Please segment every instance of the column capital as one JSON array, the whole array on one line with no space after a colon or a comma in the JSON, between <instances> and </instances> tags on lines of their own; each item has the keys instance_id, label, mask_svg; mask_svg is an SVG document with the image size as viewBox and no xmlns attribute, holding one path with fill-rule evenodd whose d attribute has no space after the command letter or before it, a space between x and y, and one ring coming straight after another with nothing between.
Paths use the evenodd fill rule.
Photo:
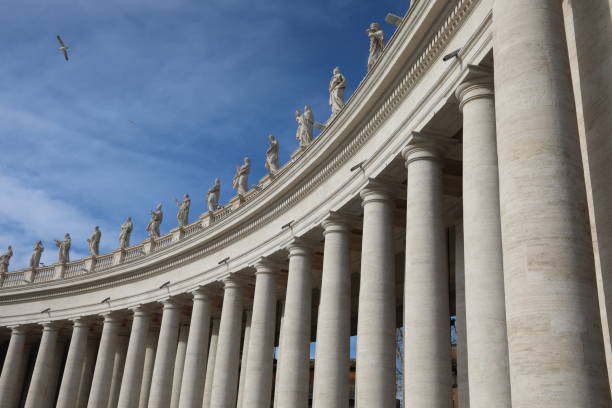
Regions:
<instances>
[{"instance_id":1,"label":"column capital","mask_svg":"<svg viewBox=\"0 0 612 408\"><path fill-rule=\"evenodd\" d=\"M279 265L275 262L265 257L261 257L255 262L254 266L256 270L255 274L277 274L280 269Z\"/></svg>"},{"instance_id":2,"label":"column capital","mask_svg":"<svg viewBox=\"0 0 612 408\"><path fill-rule=\"evenodd\" d=\"M223 279L222 280L223 285L225 290L234 288L239 289L243 288L243 284L240 280L235 277L230 275L230 276Z\"/></svg>"},{"instance_id":3,"label":"column capital","mask_svg":"<svg viewBox=\"0 0 612 408\"><path fill-rule=\"evenodd\" d=\"M287 248L289 252L289 258L296 256L308 256L312 254L312 243L303 238L299 237L295 237L289 244Z\"/></svg>"},{"instance_id":4,"label":"column capital","mask_svg":"<svg viewBox=\"0 0 612 408\"><path fill-rule=\"evenodd\" d=\"M138 304L128 308L132 313L133 314L133 318L138 316L139 317L149 316L151 314L149 309L147 305L142 304Z\"/></svg>"},{"instance_id":5,"label":"column capital","mask_svg":"<svg viewBox=\"0 0 612 408\"><path fill-rule=\"evenodd\" d=\"M364 188L360 192L360 196L362 199L362 207L369 203L374 202L388 202L392 200L392 195L389 186L383 182L375 179L370 178L368 182Z\"/></svg>"},{"instance_id":6,"label":"column capital","mask_svg":"<svg viewBox=\"0 0 612 408\"><path fill-rule=\"evenodd\" d=\"M456 140L443 136L427 132L417 132L415 131L409 136L407 145L403 149L401 153L406 162L406 167L412 162L418 160L440 160L444 157L444 153L450 145L457 143Z\"/></svg>"},{"instance_id":7,"label":"column capital","mask_svg":"<svg viewBox=\"0 0 612 408\"><path fill-rule=\"evenodd\" d=\"M42 329L43 332L48 331L55 331L59 330L59 326L58 326L57 322L53 321L46 321L41 323Z\"/></svg>"},{"instance_id":8,"label":"column capital","mask_svg":"<svg viewBox=\"0 0 612 408\"><path fill-rule=\"evenodd\" d=\"M209 300L211 299L213 295L210 289L205 286L198 286L198 287L189 291L192 295L193 296L193 300Z\"/></svg>"},{"instance_id":9,"label":"column capital","mask_svg":"<svg viewBox=\"0 0 612 408\"><path fill-rule=\"evenodd\" d=\"M104 320L104 324L109 323L120 323L122 319L120 317L116 311L108 311L110 312L105 312L100 315L103 316Z\"/></svg>"},{"instance_id":10,"label":"column capital","mask_svg":"<svg viewBox=\"0 0 612 408\"><path fill-rule=\"evenodd\" d=\"M86 317L81 316L70 319L71 320L73 324L73 328L88 328L92 325L91 324Z\"/></svg>"},{"instance_id":11,"label":"column capital","mask_svg":"<svg viewBox=\"0 0 612 408\"><path fill-rule=\"evenodd\" d=\"M26 326L22 325L17 325L13 326L8 326L9 329L11 329L11 335L25 335L28 333L28 329Z\"/></svg>"},{"instance_id":12,"label":"column capital","mask_svg":"<svg viewBox=\"0 0 612 408\"><path fill-rule=\"evenodd\" d=\"M171 297L167 297L165 298L160 300L159 303L161 303L163 308L163 310L170 309L176 309L180 307L179 303L173 298Z\"/></svg>"},{"instance_id":13,"label":"column capital","mask_svg":"<svg viewBox=\"0 0 612 408\"><path fill-rule=\"evenodd\" d=\"M329 215L321 222L321 225L324 229L323 235L325 236L327 233L334 232L350 232L351 221L350 218L340 213L334 211L330 211Z\"/></svg>"},{"instance_id":14,"label":"column capital","mask_svg":"<svg viewBox=\"0 0 612 408\"><path fill-rule=\"evenodd\" d=\"M493 98L494 94L494 88L493 75L491 70L481 67L473 65L469 65L467 69L467 73L463 81L456 89L455 94L459 102L459 109L462 111L465 104L470 101L482 98Z\"/></svg>"}]
</instances>

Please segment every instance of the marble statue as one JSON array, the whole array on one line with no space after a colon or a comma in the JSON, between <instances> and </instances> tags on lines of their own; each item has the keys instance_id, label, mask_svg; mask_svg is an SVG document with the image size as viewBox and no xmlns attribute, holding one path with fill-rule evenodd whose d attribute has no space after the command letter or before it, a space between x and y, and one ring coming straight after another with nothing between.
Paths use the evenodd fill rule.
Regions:
<instances>
[{"instance_id":1,"label":"marble statue","mask_svg":"<svg viewBox=\"0 0 612 408\"><path fill-rule=\"evenodd\" d=\"M132 217L128 217L125 222L121 225L121 231L119 235L119 247L123 249L129 247L131 233L133 229L133 224L131 218Z\"/></svg>"},{"instance_id":2,"label":"marble statue","mask_svg":"<svg viewBox=\"0 0 612 408\"><path fill-rule=\"evenodd\" d=\"M88 244L90 253L91 256L95 257L99 255L99 245L101 237L101 232L99 228L99 226L95 226L94 230L90 238L87 239Z\"/></svg>"},{"instance_id":3,"label":"marble statue","mask_svg":"<svg viewBox=\"0 0 612 408\"><path fill-rule=\"evenodd\" d=\"M343 98L346 86L346 80L344 76L340 71L340 70L337 66L333 71L333 75L330 81L328 89L329 91L329 104L331 108L331 117L335 116L345 105Z\"/></svg>"},{"instance_id":4,"label":"marble statue","mask_svg":"<svg viewBox=\"0 0 612 408\"><path fill-rule=\"evenodd\" d=\"M272 134L268 135L270 143L268 148L266 152L266 158L265 167L270 175L271 175L277 172L279 168L278 165L278 161L279 145L278 141Z\"/></svg>"},{"instance_id":5,"label":"marble statue","mask_svg":"<svg viewBox=\"0 0 612 408\"><path fill-rule=\"evenodd\" d=\"M70 262L69 253L71 246L71 238L69 233L66 233L63 241L55 240L56 247L59 248L58 261L61 264L65 263Z\"/></svg>"},{"instance_id":6,"label":"marble statue","mask_svg":"<svg viewBox=\"0 0 612 408\"><path fill-rule=\"evenodd\" d=\"M241 166L237 166L235 174L233 180L233 188L236 189L239 195L244 195L248 190L248 176L250 172L250 160L248 157L244 159L244 164Z\"/></svg>"},{"instance_id":7,"label":"marble statue","mask_svg":"<svg viewBox=\"0 0 612 408\"><path fill-rule=\"evenodd\" d=\"M213 211L219 208L220 190L220 179L216 178L212 187L208 190L207 194L207 198L208 210L212 212Z\"/></svg>"},{"instance_id":8,"label":"marble statue","mask_svg":"<svg viewBox=\"0 0 612 408\"><path fill-rule=\"evenodd\" d=\"M33 248L33 252L30 258L29 265L32 268L36 268L40 265L40 261L44 247L42 243L43 242L39 240L35 245Z\"/></svg>"},{"instance_id":9,"label":"marble statue","mask_svg":"<svg viewBox=\"0 0 612 408\"><path fill-rule=\"evenodd\" d=\"M146 228L150 238L158 238L160 235L160 226L163 220L162 204L161 203L157 205L156 209L150 212L151 214L150 220Z\"/></svg>"},{"instance_id":10,"label":"marble statue","mask_svg":"<svg viewBox=\"0 0 612 408\"><path fill-rule=\"evenodd\" d=\"M382 52L384 45L384 33L380 27L378 23L372 23L369 29L365 30L370 40L370 44L368 62L368 71L370 71L380 56Z\"/></svg>"},{"instance_id":11,"label":"marble statue","mask_svg":"<svg viewBox=\"0 0 612 408\"><path fill-rule=\"evenodd\" d=\"M8 246L6 252L2 255L0 255L0 273L4 273L8 272L8 268L9 266L10 260L13 255L12 247Z\"/></svg>"},{"instance_id":12,"label":"marble statue","mask_svg":"<svg viewBox=\"0 0 612 408\"><path fill-rule=\"evenodd\" d=\"M309 145L312 140L313 136L313 127L315 122L314 117L312 110L307 104L304 108L304 112L302 113L297 109L295 113L296 117L296 121L298 124L298 128L296 132L296 138L299 142L299 147L303 148Z\"/></svg>"},{"instance_id":13,"label":"marble statue","mask_svg":"<svg viewBox=\"0 0 612 408\"><path fill-rule=\"evenodd\" d=\"M189 196L187 193L183 195L183 201L179 201L178 199L175 199L178 207L179 207L177 215L177 219L179 226L183 227L189 224L188 223L189 212L191 201Z\"/></svg>"}]
</instances>

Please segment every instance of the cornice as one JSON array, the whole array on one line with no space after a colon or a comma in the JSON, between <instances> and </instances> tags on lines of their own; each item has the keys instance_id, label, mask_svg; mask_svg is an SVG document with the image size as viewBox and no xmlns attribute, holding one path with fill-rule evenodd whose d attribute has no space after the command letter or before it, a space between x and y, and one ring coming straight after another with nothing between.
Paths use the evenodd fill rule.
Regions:
<instances>
[{"instance_id":1,"label":"cornice","mask_svg":"<svg viewBox=\"0 0 612 408\"><path fill-rule=\"evenodd\" d=\"M0 304L47 298L85 292L118 285L156 275L191 262L225 247L235 240L245 236L280 216L310 193L356 153L396 109L440 55L478 0L458 0L419 56L412 55L412 63L406 73L397 81L396 65L406 62L398 60L398 55L408 53L413 44L409 41L411 33L415 29L410 16L417 17L424 13L428 2L417 2L391 38L375 67L362 81L343 109L320 135L295 161L291 161L280 170L270 184L263 188L252 190L245 196L245 202L235 210L228 206L214 213L214 223L207 228L200 228L196 222L187 227L191 234L176 242L169 242L162 249L115 266L105 263L103 268L90 273L61 279L0 289ZM395 82L396 86L385 98L379 101L374 111L369 96L376 89L380 94L386 91L380 87L385 82ZM141 248L141 244L126 250L133 251ZM99 256L103 260L108 254ZM278 202L274 207L270 202Z\"/></svg>"}]
</instances>

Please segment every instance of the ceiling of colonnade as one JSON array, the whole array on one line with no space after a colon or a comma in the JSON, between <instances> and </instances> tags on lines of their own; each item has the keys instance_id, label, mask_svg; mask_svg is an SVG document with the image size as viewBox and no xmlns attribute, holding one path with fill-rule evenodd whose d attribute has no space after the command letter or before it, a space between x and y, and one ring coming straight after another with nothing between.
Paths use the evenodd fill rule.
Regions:
<instances>
[{"instance_id":1,"label":"ceiling of colonnade","mask_svg":"<svg viewBox=\"0 0 612 408\"><path fill-rule=\"evenodd\" d=\"M250 182L255 183L265 173L263 156L267 145L266 135L271 132L280 139L282 164L296 147L294 110L312 104L316 120L323 121L328 117L327 88L332 68L339 65L348 80L347 98L365 75L369 41L363 30L373 21L379 21L389 38L394 27L382 21L388 12L404 15L407 1L270 1L254 3L220 0L203 2L193 1L72 2L65 0L48 3L26 0L0 6L0 33L9 40L1 49L0 132L4 153L0 161L0 252L11 244L15 252L10 270L25 267L35 240L42 239L46 247L42 261L48 265L58 258L52 241L70 232L73 238L73 259L86 255L86 240L95 225L102 226L102 253L115 248L119 226L128 215L133 217L135 225L133 243L143 239L149 212L160 201L167 211L162 234L176 226L174 199L187 192L193 197L192 218L204 212L204 195L216 176L222 179L222 203L234 194L230 186L234 168L246 155L254 158ZM60 34L69 47L70 61L65 61L57 48L55 35Z\"/></svg>"}]
</instances>

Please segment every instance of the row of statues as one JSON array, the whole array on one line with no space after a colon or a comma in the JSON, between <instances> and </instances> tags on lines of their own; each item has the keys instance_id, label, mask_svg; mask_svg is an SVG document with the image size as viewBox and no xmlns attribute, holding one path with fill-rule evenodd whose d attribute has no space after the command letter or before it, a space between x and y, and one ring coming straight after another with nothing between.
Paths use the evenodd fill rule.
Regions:
<instances>
[{"instance_id":1,"label":"row of statues","mask_svg":"<svg viewBox=\"0 0 612 408\"><path fill-rule=\"evenodd\" d=\"M313 132L314 126L322 129L326 126L316 122L311 107L307 104L302 111L295 110L295 119L298 126L295 137L299 144L299 150L308 147L313 139ZM344 96L346 85L346 79L337 66L333 71L328 87L329 97L328 101L331 111L331 120L345 107ZM366 31L370 42L367 66L369 72L381 56L384 45L384 33L378 23L372 23ZM241 165L237 167L231 184L240 196L249 192L248 179L251 165L250 160L247 156ZM269 175L274 175L279 169L279 142L272 134L268 135L269 144L265 158L265 167ZM160 237L160 227L164 216L161 202L154 210L150 211L150 219L146 229L149 237L153 239ZM188 194L183 194L183 200L175 200L178 207L177 220L180 227L188 226L191 200ZM58 249L58 262L63 264L69 262L70 258L71 239L70 234L66 233L63 240L55 240L55 244ZM216 178L213 185L207 192L207 206L209 211L214 211L220 208L219 204L221 187L220 180ZM119 237L119 248L124 249L130 246L130 237L134 226L130 216L121 226ZM89 251L92 257L99 256L99 247L102 234L100 228L96 226L91 236L87 240ZM30 259L29 266L35 268L39 266L44 247L42 241L38 241L35 245ZM9 263L13 254L12 247L8 246L7 251L0 256L0 273L8 272Z\"/></svg>"}]
</instances>

